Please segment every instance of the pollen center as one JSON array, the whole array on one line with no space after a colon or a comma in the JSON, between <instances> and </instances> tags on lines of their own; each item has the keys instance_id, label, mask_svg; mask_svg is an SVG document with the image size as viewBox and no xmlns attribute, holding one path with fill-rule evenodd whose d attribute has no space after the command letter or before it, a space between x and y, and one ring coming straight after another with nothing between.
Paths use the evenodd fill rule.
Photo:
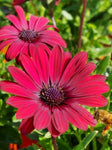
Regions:
<instances>
[{"instance_id":1,"label":"pollen center","mask_svg":"<svg viewBox=\"0 0 112 150\"><path fill-rule=\"evenodd\" d=\"M48 87L50 88L46 88L42 89L40 96L41 96L41 100L43 100L46 104L51 105L51 106L56 105L56 106L62 103L64 99L64 94L62 90L58 88L54 87Z\"/></svg>"},{"instance_id":2,"label":"pollen center","mask_svg":"<svg viewBox=\"0 0 112 150\"><path fill-rule=\"evenodd\" d=\"M34 42L38 37L38 33L31 30L24 30L19 34L19 38L30 43L30 42Z\"/></svg>"}]
</instances>

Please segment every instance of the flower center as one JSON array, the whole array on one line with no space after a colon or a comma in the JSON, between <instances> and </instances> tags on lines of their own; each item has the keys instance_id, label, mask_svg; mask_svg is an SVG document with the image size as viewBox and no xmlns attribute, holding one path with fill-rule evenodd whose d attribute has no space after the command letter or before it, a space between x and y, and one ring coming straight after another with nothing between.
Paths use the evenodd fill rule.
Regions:
<instances>
[{"instance_id":1,"label":"flower center","mask_svg":"<svg viewBox=\"0 0 112 150\"><path fill-rule=\"evenodd\" d=\"M42 89L41 93L40 94L41 100L42 100L47 104L51 106L57 105L56 106L60 104L64 101L64 94L62 90L56 87L49 87L47 88Z\"/></svg>"},{"instance_id":2,"label":"flower center","mask_svg":"<svg viewBox=\"0 0 112 150\"><path fill-rule=\"evenodd\" d=\"M38 33L30 30L24 30L19 34L19 38L30 43L34 41L38 38Z\"/></svg>"}]
</instances>

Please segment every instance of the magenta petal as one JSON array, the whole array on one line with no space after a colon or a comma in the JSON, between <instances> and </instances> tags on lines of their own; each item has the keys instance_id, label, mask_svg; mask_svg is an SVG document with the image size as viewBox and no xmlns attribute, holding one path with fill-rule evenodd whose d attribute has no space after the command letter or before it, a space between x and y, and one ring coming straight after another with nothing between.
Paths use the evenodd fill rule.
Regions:
<instances>
[{"instance_id":1,"label":"magenta petal","mask_svg":"<svg viewBox=\"0 0 112 150\"><path fill-rule=\"evenodd\" d=\"M48 127L49 132L50 132L53 137L56 137L62 134L61 132L57 131L52 122L52 119L51 122Z\"/></svg>"},{"instance_id":2,"label":"magenta petal","mask_svg":"<svg viewBox=\"0 0 112 150\"><path fill-rule=\"evenodd\" d=\"M13 39L13 40L18 38L18 37L14 35L3 34L1 35L0 36L0 41L7 39Z\"/></svg>"},{"instance_id":3,"label":"magenta petal","mask_svg":"<svg viewBox=\"0 0 112 150\"><path fill-rule=\"evenodd\" d=\"M77 111L68 106L69 107L64 107L63 110L66 117L69 122L78 128L82 129L83 130L87 130L87 124L85 123L83 118L81 118L83 117L79 115Z\"/></svg>"},{"instance_id":4,"label":"magenta petal","mask_svg":"<svg viewBox=\"0 0 112 150\"><path fill-rule=\"evenodd\" d=\"M11 96L13 97L9 97L7 101L7 105L8 104L14 107L19 108L27 104L27 103L34 102L34 103L39 100L35 99L34 100L32 96L32 98L28 98L16 96Z\"/></svg>"},{"instance_id":5,"label":"magenta petal","mask_svg":"<svg viewBox=\"0 0 112 150\"><path fill-rule=\"evenodd\" d=\"M36 95L35 94L23 87L13 82L9 81L1 81L0 84L0 89L6 92L8 92L12 94L14 94L20 96L32 98L33 96L35 99Z\"/></svg>"},{"instance_id":6,"label":"magenta petal","mask_svg":"<svg viewBox=\"0 0 112 150\"><path fill-rule=\"evenodd\" d=\"M38 18L36 16L32 15L30 17L29 25L29 29L32 30L34 29L35 25L36 21L37 23Z\"/></svg>"},{"instance_id":7,"label":"magenta petal","mask_svg":"<svg viewBox=\"0 0 112 150\"><path fill-rule=\"evenodd\" d=\"M37 46L36 48L35 44L31 43L29 45L29 51L30 55L34 60L36 52L37 50Z\"/></svg>"},{"instance_id":8,"label":"magenta petal","mask_svg":"<svg viewBox=\"0 0 112 150\"><path fill-rule=\"evenodd\" d=\"M62 57L63 61L62 59L62 64L59 76L59 81L65 69L72 58L72 56L70 52L64 52L63 55L63 59Z\"/></svg>"},{"instance_id":9,"label":"magenta petal","mask_svg":"<svg viewBox=\"0 0 112 150\"><path fill-rule=\"evenodd\" d=\"M42 106L37 110L35 115L34 118L34 127L38 130L46 128L49 126L51 118L51 111L49 107L50 106L45 105L47 106Z\"/></svg>"},{"instance_id":10,"label":"magenta petal","mask_svg":"<svg viewBox=\"0 0 112 150\"><path fill-rule=\"evenodd\" d=\"M13 78L14 78L15 81L24 87L26 87L31 90L34 91L38 91L38 88L33 80L25 73L19 69L13 66L9 66L8 69L8 70Z\"/></svg>"},{"instance_id":11,"label":"magenta petal","mask_svg":"<svg viewBox=\"0 0 112 150\"><path fill-rule=\"evenodd\" d=\"M96 121L93 117L86 109L79 105L74 103L74 104L71 105L72 108L84 119L85 123L89 124L87 125L95 126L97 122Z\"/></svg>"},{"instance_id":12,"label":"magenta petal","mask_svg":"<svg viewBox=\"0 0 112 150\"><path fill-rule=\"evenodd\" d=\"M78 80L78 84L76 85L80 85L81 83L81 85L86 83L95 82L99 82L97 81L102 82L104 82L106 79L107 78L103 75L94 75L90 76L86 76L82 78L81 76L81 79ZM89 69L88 68L88 70L89 70ZM79 75L80 75L80 74L79 73ZM76 82L75 81L75 83L76 83Z\"/></svg>"},{"instance_id":13,"label":"magenta petal","mask_svg":"<svg viewBox=\"0 0 112 150\"><path fill-rule=\"evenodd\" d=\"M62 56L63 53L62 48L58 46L55 46L53 49L49 59L50 67L50 71L49 69L50 73L50 76L52 83L57 83L59 79L59 75L62 63L62 59L63 55Z\"/></svg>"},{"instance_id":14,"label":"magenta petal","mask_svg":"<svg viewBox=\"0 0 112 150\"><path fill-rule=\"evenodd\" d=\"M61 132L61 133L65 132L68 128L69 125L68 124L67 118L65 118L64 114L61 107L59 108L61 109L54 107L56 108L53 108L52 122L57 131Z\"/></svg>"},{"instance_id":15,"label":"magenta petal","mask_svg":"<svg viewBox=\"0 0 112 150\"><path fill-rule=\"evenodd\" d=\"M88 63L84 65L82 66L84 67L79 66L80 69L78 70L77 68L77 71L75 71L71 79L72 80L68 80L70 81L66 84L64 82L63 84L68 86L66 87L70 90L74 89L72 88L74 87L80 83L82 82L83 84L82 80L86 80L90 74L96 67L97 66L93 63Z\"/></svg>"},{"instance_id":16,"label":"magenta petal","mask_svg":"<svg viewBox=\"0 0 112 150\"><path fill-rule=\"evenodd\" d=\"M11 44L15 41L13 40L6 40L7 41L3 41L1 44L0 42L0 50L4 49L3 48L9 44Z\"/></svg>"},{"instance_id":17,"label":"magenta petal","mask_svg":"<svg viewBox=\"0 0 112 150\"><path fill-rule=\"evenodd\" d=\"M15 27L21 31L22 29L19 19L15 16L13 15L7 15L6 18L12 22Z\"/></svg>"},{"instance_id":18,"label":"magenta petal","mask_svg":"<svg viewBox=\"0 0 112 150\"><path fill-rule=\"evenodd\" d=\"M25 20L25 15L23 10L22 7L18 6L16 6L14 7L16 11L18 14L21 24L22 28L26 30L28 29L28 25L26 19Z\"/></svg>"},{"instance_id":19,"label":"magenta petal","mask_svg":"<svg viewBox=\"0 0 112 150\"><path fill-rule=\"evenodd\" d=\"M21 48L24 46L24 42L20 41L22 40L17 39L16 41L12 43L8 49L7 53L6 54L6 58L7 60L11 60L17 57L17 55L21 52Z\"/></svg>"},{"instance_id":20,"label":"magenta petal","mask_svg":"<svg viewBox=\"0 0 112 150\"><path fill-rule=\"evenodd\" d=\"M29 43L25 42L24 41L24 45L21 49L21 53L28 55L29 55Z\"/></svg>"},{"instance_id":21,"label":"magenta petal","mask_svg":"<svg viewBox=\"0 0 112 150\"><path fill-rule=\"evenodd\" d=\"M107 105L107 101L106 98L101 95L93 95L91 96L87 96L79 97L78 99L78 97L70 99L67 100L66 103L67 104L78 102L79 104L93 107L103 107Z\"/></svg>"},{"instance_id":22,"label":"magenta petal","mask_svg":"<svg viewBox=\"0 0 112 150\"><path fill-rule=\"evenodd\" d=\"M7 26L3 26L0 30L0 34L1 32L5 33L3 32L13 35L18 35L19 33L18 28L17 30L14 26L10 25L5 25Z\"/></svg>"},{"instance_id":23,"label":"magenta petal","mask_svg":"<svg viewBox=\"0 0 112 150\"><path fill-rule=\"evenodd\" d=\"M39 46L37 49L36 53L34 57L36 65L36 68L38 68L38 71L41 81L45 83L46 85L48 83L49 79L49 69L48 58L47 54L43 48L42 46Z\"/></svg>"},{"instance_id":24,"label":"magenta petal","mask_svg":"<svg viewBox=\"0 0 112 150\"><path fill-rule=\"evenodd\" d=\"M108 91L109 91L109 87L106 83L98 82L95 84L94 82L90 84L89 83L86 85L84 86L83 84L83 87L79 86L78 88L77 85L75 89L73 89L72 93L75 93L75 96L88 96L96 94L95 95L99 94L97 95L102 94Z\"/></svg>"},{"instance_id":25,"label":"magenta petal","mask_svg":"<svg viewBox=\"0 0 112 150\"><path fill-rule=\"evenodd\" d=\"M37 101L28 101L25 105L21 106L16 113L16 118L19 119L23 119L27 118L32 117L40 105L41 104Z\"/></svg>"},{"instance_id":26,"label":"magenta petal","mask_svg":"<svg viewBox=\"0 0 112 150\"><path fill-rule=\"evenodd\" d=\"M82 69L80 68L83 68L87 60L87 53L85 52L81 52L79 53L70 61L63 74L60 82L60 85L66 85L66 84L73 76L75 74L78 72L80 72L78 71Z\"/></svg>"},{"instance_id":27,"label":"magenta petal","mask_svg":"<svg viewBox=\"0 0 112 150\"><path fill-rule=\"evenodd\" d=\"M21 54L20 56L20 60L22 64L22 65L25 70L29 75L30 77L31 75L31 78L37 83L38 87L41 83L38 72L37 73L37 68L36 68L34 63L29 56L28 56Z\"/></svg>"},{"instance_id":28,"label":"magenta petal","mask_svg":"<svg viewBox=\"0 0 112 150\"><path fill-rule=\"evenodd\" d=\"M50 21L48 19L44 17L40 17L40 19L39 17L35 25L34 31L40 32L39 31Z\"/></svg>"},{"instance_id":29,"label":"magenta petal","mask_svg":"<svg viewBox=\"0 0 112 150\"><path fill-rule=\"evenodd\" d=\"M50 37L54 37L61 38L61 37L58 32L51 30L45 30L38 33L42 35L41 36L43 35L44 38L44 36L49 38Z\"/></svg>"},{"instance_id":30,"label":"magenta petal","mask_svg":"<svg viewBox=\"0 0 112 150\"><path fill-rule=\"evenodd\" d=\"M27 119L23 119L20 126L20 130L23 135L27 135L28 134L34 130L33 121L33 117Z\"/></svg>"},{"instance_id":31,"label":"magenta petal","mask_svg":"<svg viewBox=\"0 0 112 150\"><path fill-rule=\"evenodd\" d=\"M46 44L45 44L41 42L37 42L35 43L34 43L38 49L38 47L42 47L42 49L44 49L44 52L45 50L48 56L49 57L51 53L51 51Z\"/></svg>"},{"instance_id":32,"label":"magenta petal","mask_svg":"<svg viewBox=\"0 0 112 150\"><path fill-rule=\"evenodd\" d=\"M58 45L62 46L66 48L66 42L60 37L62 36L58 37L53 36L53 37L49 35L45 36L47 35L41 35L40 33L39 37L39 41L40 41L47 44L52 46L53 48L54 45ZM54 32L55 32L55 31L54 30Z\"/></svg>"}]
</instances>

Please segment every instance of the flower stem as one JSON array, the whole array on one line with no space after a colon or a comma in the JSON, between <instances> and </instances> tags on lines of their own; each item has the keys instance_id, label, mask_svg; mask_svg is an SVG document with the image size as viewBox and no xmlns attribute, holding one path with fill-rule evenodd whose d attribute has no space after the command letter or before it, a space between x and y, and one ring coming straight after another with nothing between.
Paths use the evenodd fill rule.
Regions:
<instances>
[{"instance_id":1,"label":"flower stem","mask_svg":"<svg viewBox=\"0 0 112 150\"><path fill-rule=\"evenodd\" d=\"M55 139L52 135L52 142L54 149L54 150L58 150L58 147L56 141L56 137Z\"/></svg>"},{"instance_id":2,"label":"flower stem","mask_svg":"<svg viewBox=\"0 0 112 150\"><path fill-rule=\"evenodd\" d=\"M81 49L81 39L83 26L84 19L85 13L87 2L87 0L83 0L83 9L81 19L79 32L79 36L78 45L78 49Z\"/></svg>"},{"instance_id":3,"label":"flower stem","mask_svg":"<svg viewBox=\"0 0 112 150\"><path fill-rule=\"evenodd\" d=\"M53 11L52 9L50 12L50 16L53 24L55 27L57 26L54 18Z\"/></svg>"},{"instance_id":4,"label":"flower stem","mask_svg":"<svg viewBox=\"0 0 112 150\"><path fill-rule=\"evenodd\" d=\"M38 15L38 12L36 7L32 0L30 0L30 2L34 10L36 15Z\"/></svg>"}]
</instances>

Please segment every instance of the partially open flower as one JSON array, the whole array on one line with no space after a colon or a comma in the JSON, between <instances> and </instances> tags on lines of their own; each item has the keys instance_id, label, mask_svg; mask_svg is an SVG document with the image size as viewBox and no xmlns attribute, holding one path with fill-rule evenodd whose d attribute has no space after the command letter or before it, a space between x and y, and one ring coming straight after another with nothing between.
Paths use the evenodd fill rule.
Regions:
<instances>
[{"instance_id":1,"label":"partially open flower","mask_svg":"<svg viewBox=\"0 0 112 150\"><path fill-rule=\"evenodd\" d=\"M27 0L13 0L13 4L12 2L13 5L18 5L23 3Z\"/></svg>"},{"instance_id":2,"label":"partially open flower","mask_svg":"<svg viewBox=\"0 0 112 150\"><path fill-rule=\"evenodd\" d=\"M61 0L56 0L56 5L60 5L59 4Z\"/></svg>"},{"instance_id":3,"label":"partially open flower","mask_svg":"<svg viewBox=\"0 0 112 150\"><path fill-rule=\"evenodd\" d=\"M78 53L75 57L72 58L71 53L63 51L61 47L55 46L49 54L45 51L40 48L39 47L32 59L30 57L23 54L20 55L20 59L21 65L24 71L21 70L11 65L8 69L13 78L14 78L15 82L7 81L0 81L0 89L13 94L17 96L8 97L7 104L11 105L19 109L16 114L17 119L23 119L20 128L22 134L27 134L31 132L34 128L38 130L42 129L47 128L53 137L57 137L63 133L67 130L69 126L69 122L78 128L84 130L88 130L88 125L95 127L96 121L93 117L82 105L90 106L95 107L101 107L107 105L107 100L100 94L107 92L109 89L108 85L104 82L106 78L102 75L89 75L95 69L96 65L93 63L87 63L87 52L82 52Z\"/></svg>"},{"instance_id":4,"label":"partially open flower","mask_svg":"<svg viewBox=\"0 0 112 150\"><path fill-rule=\"evenodd\" d=\"M18 5L23 3L27 0L13 0L13 4L12 2L13 5ZM56 0L56 5L60 5L59 4L61 0Z\"/></svg>"},{"instance_id":5,"label":"partially open flower","mask_svg":"<svg viewBox=\"0 0 112 150\"><path fill-rule=\"evenodd\" d=\"M18 14L19 18L13 15L10 15L6 16L12 23L14 25L9 25L5 26L0 29L0 41L2 41L2 43L0 45L0 50L6 46L6 45L10 44L10 45L6 54L6 60L11 60L18 56L19 53L22 52L28 55L32 55L33 51L37 46L41 46L46 49L47 49L48 45L52 47L56 44L60 45L61 46L66 47L66 43L65 42L57 32L52 30L47 30L49 27L54 28L55 28L54 26L50 25L46 25L49 21L47 18L43 17L38 18L35 16L31 15L30 19L28 22L25 18L25 17L23 9L19 6L15 6L15 9Z\"/></svg>"}]
</instances>

